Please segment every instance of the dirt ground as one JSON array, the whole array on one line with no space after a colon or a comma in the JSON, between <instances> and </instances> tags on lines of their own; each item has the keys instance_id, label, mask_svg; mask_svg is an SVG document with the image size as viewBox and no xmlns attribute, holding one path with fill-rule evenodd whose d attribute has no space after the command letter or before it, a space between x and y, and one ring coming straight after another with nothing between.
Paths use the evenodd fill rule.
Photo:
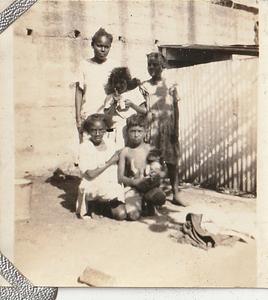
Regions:
<instances>
[{"instance_id":1,"label":"dirt ground","mask_svg":"<svg viewBox=\"0 0 268 300\"><path fill-rule=\"evenodd\" d=\"M79 182L79 178L75 176L69 176L64 180L56 182L47 178L34 178L32 203L30 221L16 222L15 264L27 278L36 285L82 287L86 285L77 282L79 276L87 266L108 274L116 280L116 285L123 287L256 287L256 248L255 233L255 207L256 199L250 199L220 194L216 192L186 186L180 191L181 199L188 203L187 207L179 207L168 202L161 210L159 216L142 218L137 222L116 221L106 217L102 218L83 220L77 219L74 213L76 192ZM202 226L212 232L232 232L245 238L247 243L237 242L233 247L221 246L206 251L186 244L179 244L174 237L179 224L185 221L185 217L188 212L203 213L203 221Z\"/></svg>"}]
</instances>

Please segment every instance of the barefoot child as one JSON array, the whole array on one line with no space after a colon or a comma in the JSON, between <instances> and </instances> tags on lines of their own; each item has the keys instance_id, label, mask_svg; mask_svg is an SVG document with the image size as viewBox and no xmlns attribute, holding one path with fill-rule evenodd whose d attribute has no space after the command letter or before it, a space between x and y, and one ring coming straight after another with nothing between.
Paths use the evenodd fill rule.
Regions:
<instances>
[{"instance_id":1,"label":"barefoot child","mask_svg":"<svg viewBox=\"0 0 268 300\"><path fill-rule=\"evenodd\" d=\"M177 128L175 120L175 115L176 109L174 106L174 101L178 102L178 96L176 87L167 80L164 70L166 64L165 59L161 53L154 52L147 55L147 59L148 63L147 68L151 78L143 83L142 88L146 91L147 97L148 119L150 120L149 139L150 144L161 150L167 169L173 193L173 203L178 205L187 206L181 199L180 200L178 186L179 182L177 165L178 161L177 152L178 154L178 143L175 131L175 127Z\"/></svg>"},{"instance_id":2,"label":"barefoot child","mask_svg":"<svg viewBox=\"0 0 268 300\"><path fill-rule=\"evenodd\" d=\"M107 126L107 119L101 114L92 114L85 121L83 127L88 134L89 138L80 145L80 150L79 165L82 176L82 180L79 189L79 195L77 201L77 207L76 212L78 216L82 217L87 213L91 216L95 211L96 205L100 202L109 202L112 215L115 219L120 220L125 219L124 200L124 191L122 186L118 183L117 176L117 164L119 157L119 151L115 151L115 145L111 144L111 141L107 142L104 138Z\"/></svg>"},{"instance_id":3,"label":"barefoot child","mask_svg":"<svg viewBox=\"0 0 268 300\"><path fill-rule=\"evenodd\" d=\"M137 220L141 216L142 208L142 204L143 192L139 192L139 186L147 180L144 177L144 173L146 166L147 162L147 158L150 151L152 149L150 145L145 143L144 139L146 131L146 122L144 117L140 115L134 115L127 119L127 131L128 145L121 151L119 159L118 173L118 177L119 183L123 183L126 187L125 192L126 212L129 220ZM154 203L155 205L159 205L163 204L163 196L160 202ZM152 203L154 202L155 198L153 198Z\"/></svg>"},{"instance_id":4,"label":"barefoot child","mask_svg":"<svg viewBox=\"0 0 268 300\"><path fill-rule=\"evenodd\" d=\"M111 130L113 133L113 138L120 149L126 145L126 136L125 132L126 120L128 118L132 115L138 113L145 115L147 112L146 106L146 102L144 98L137 87L138 83L137 79L132 79L128 68L122 67L113 69L111 73L106 87L106 91L108 95L105 100L104 109L105 114L112 117L114 124Z\"/></svg>"}]
</instances>

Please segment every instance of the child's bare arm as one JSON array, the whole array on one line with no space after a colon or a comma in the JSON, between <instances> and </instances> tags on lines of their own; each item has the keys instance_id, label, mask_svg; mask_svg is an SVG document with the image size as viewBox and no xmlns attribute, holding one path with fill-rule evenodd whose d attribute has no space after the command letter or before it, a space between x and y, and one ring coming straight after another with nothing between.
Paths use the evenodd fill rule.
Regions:
<instances>
[{"instance_id":1,"label":"child's bare arm","mask_svg":"<svg viewBox=\"0 0 268 300\"><path fill-rule=\"evenodd\" d=\"M109 117L113 117L111 116L115 115L116 109L116 104L114 100L112 95L111 94L107 96L104 103L105 108L104 109L104 113Z\"/></svg>"},{"instance_id":2,"label":"child's bare arm","mask_svg":"<svg viewBox=\"0 0 268 300\"><path fill-rule=\"evenodd\" d=\"M76 84L75 97L75 104L76 120L77 128L80 128L81 126L81 110L82 104L83 92L81 88L80 88L78 83Z\"/></svg>"},{"instance_id":3,"label":"child's bare arm","mask_svg":"<svg viewBox=\"0 0 268 300\"><path fill-rule=\"evenodd\" d=\"M145 115L147 112L146 106L145 103L140 104L142 105L137 105L130 100L126 99L128 100L125 100L126 107L127 106L128 106L132 108L138 113L143 114Z\"/></svg>"},{"instance_id":4,"label":"child's bare arm","mask_svg":"<svg viewBox=\"0 0 268 300\"><path fill-rule=\"evenodd\" d=\"M104 163L104 165L91 170L90 169L86 170L84 174L87 179L90 180L91 180L97 177L102 173L108 168L112 165L118 162L119 156L120 151L116 151L110 159Z\"/></svg>"}]
</instances>

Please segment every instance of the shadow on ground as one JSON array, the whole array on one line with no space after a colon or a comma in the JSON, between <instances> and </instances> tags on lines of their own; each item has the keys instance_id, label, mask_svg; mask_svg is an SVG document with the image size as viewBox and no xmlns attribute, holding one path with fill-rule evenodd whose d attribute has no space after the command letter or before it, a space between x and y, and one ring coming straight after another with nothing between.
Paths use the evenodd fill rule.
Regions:
<instances>
[{"instance_id":1,"label":"shadow on ground","mask_svg":"<svg viewBox=\"0 0 268 300\"><path fill-rule=\"evenodd\" d=\"M179 212L177 211L179 210L174 210L166 206L164 206L157 210L157 214L153 216L149 217L145 216L138 220L142 223L148 225L149 230L153 232L157 232L159 233L168 231L170 229L174 229L178 230L182 225L182 223L177 221L177 220L170 216L170 214Z\"/></svg>"},{"instance_id":2,"label":"shadow on ground","mask_svg":"<svg viewBox=\"0 0 268 300\"><path fill-rule=\"evenodd\" d=\"M65 174L61 169L56 169L51 177L47 178L45 182L50 184L65 192L57 197L63 199L60 203L63 207L71 212L75 212L77 195L78 195L78 188L81 181L81 178L77 176ZM147 216L142 217L139 221L140 222L147 225L149 229L153 232L164 232L170 229L178 229L182 224L170 216L170 214L178 212L178 210L174 210L166 206L164 206L157 210L157 214L151 217ZM111 217L110 213L106 206L102 204L98 208L96 214L100 215L101 214L107 217ZM168 197L171 193L171 190L166 185L163 189Z\"/></svg>"},{"instance_id":3,"label":"shadow on ground","mask_svg":"<svg viewBox=\"0 0 268 300\"><path fill-rule=\"evenodd\" d=\"M60 204L65 208L71 211L71 212L75 212L76 202L77 197L78 193L78 189L81 179L80 177L66 174L60 169L56 169L58 170L55 170L52 176L48 178L48 179L44 182L49 183L53 186L57 187L59 189L64 191L64 194L59 195L58 198L64 199L63 200Z\"/></svg>"}]
</instances>

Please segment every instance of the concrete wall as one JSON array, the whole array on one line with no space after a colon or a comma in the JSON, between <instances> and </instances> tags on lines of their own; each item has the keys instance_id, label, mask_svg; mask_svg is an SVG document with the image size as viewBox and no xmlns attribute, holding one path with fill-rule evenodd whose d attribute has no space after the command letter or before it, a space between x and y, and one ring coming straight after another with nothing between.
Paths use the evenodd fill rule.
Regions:
<instances>
[{"instance_id":1,"label":"concrete wall","mask_svg":"<svg viewBox=\"0 0 268 300\"><path fill-rule=\"evenodd\" d=\"M99 27L103 27L113 34L114 41L110 56L120 60L129 66L132 74L143 79L147 78L145 54L157 48L155 43L160 44L180 44L189 43L214 44L254 44L254 23L257 18L253 14L216 5L211 4L206 1L141 1L39 1L13 25L14 33L14 89L16 120L16 170L17 176L21 176L27 171L36 175L50 172L58 166L68 169L73 163L77 141L74 117L74 83L77 77L77 72L81 58L91 56L90 40L92 35ZM82 35L74 39L73 30L79 30ZM31 35L27 35L27 28L33 30Z\"/></svg>"}]
</instances>

